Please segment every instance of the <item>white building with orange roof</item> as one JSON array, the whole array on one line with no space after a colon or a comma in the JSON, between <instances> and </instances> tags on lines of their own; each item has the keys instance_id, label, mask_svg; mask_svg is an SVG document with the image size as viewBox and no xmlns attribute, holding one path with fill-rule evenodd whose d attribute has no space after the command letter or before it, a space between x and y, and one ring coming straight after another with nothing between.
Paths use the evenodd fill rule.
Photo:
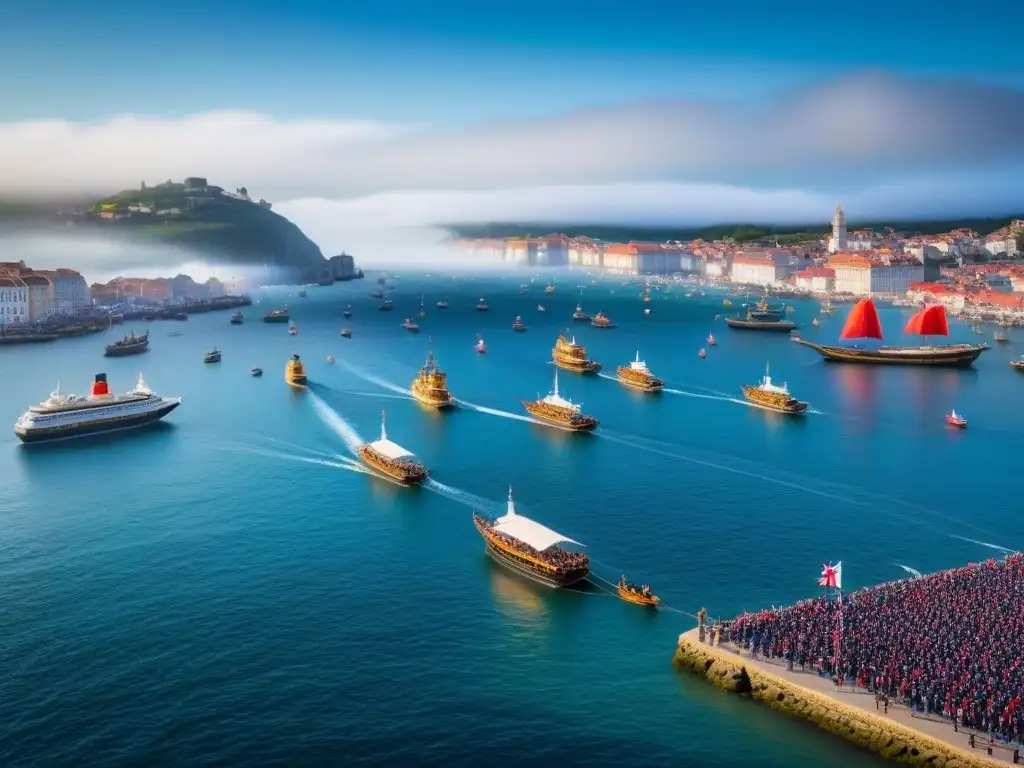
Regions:
<instances>
[{"instance_id":1,"label":"white building with orange roof","mask_svg":"<svg viewBox=\"0 0 1024 768\"><path fill-rule=\"evenodd\" d=\"M699 272L700 262L695 255L673 244L643 243L631 242L608 245L604 250L603 265L609 271L623 274L644 275L671 274L681 272Z\"/></svg>"},{"instance_id":2,"label":"white building with orange roof","mask_svg":"<svg viewBox=\"0 0 1024 768\"><path fill-rule=\"evenodd\" d=\"M835 273L835 292L862 296L877 294L905 294L909 285L924 281L924 265L915 258L881 251L870 252L844 252L836 253L829 257L827 264Z\"/></svg>"}]
</instances>

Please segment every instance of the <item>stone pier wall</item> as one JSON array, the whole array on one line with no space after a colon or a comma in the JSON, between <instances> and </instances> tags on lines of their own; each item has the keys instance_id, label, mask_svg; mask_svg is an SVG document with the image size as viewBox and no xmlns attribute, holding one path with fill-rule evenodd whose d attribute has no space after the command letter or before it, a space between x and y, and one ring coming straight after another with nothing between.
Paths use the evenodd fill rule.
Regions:
<instances>
[{"instance_id":1,"label":"stone pier wall","mask_svg":"<svg viewBox=\"0 0 1024 768\"><path fill-rule=\"evenodd\" d=\"M744 665L744 658L699 642L690 632L680 636L674 660L675 664L702 676L719 687L731 692L746 695L780 712L807 720L821 728L844 738L862 748L902 763L923 768L992 768L1007 765L980 753L971 753L926 734L798 685L753 665Z\"/></svg>"}]
</instances>

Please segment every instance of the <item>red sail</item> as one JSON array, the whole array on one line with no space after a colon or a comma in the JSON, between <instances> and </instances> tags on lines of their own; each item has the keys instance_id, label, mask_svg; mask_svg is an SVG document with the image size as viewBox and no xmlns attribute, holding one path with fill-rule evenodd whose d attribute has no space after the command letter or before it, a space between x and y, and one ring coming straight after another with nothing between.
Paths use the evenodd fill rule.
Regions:
<instances>
[{"instance_id":1,"label":"red sail","mask_svg":"<svg viewBox=\"0 0 1024 768\"><path fill-rule=\"evenodd\" d=\"M923 336L948 336L949 332L946 312L944 306L940 304L933 304L915 313L909 320L903 333L915 334Z\"/></svg>"},{"instance_id":2,"label":"red sail","mask_svg":"<svg viewBox=\"0 0 1024 768\"><path fill-rule=\"evenodd\" d=\"M881 324L875 307L871 299L861 299L852 309L847 319L840 337L842 339L855 339L868 338L883 339Z\"/></svg>"}]
</instances>

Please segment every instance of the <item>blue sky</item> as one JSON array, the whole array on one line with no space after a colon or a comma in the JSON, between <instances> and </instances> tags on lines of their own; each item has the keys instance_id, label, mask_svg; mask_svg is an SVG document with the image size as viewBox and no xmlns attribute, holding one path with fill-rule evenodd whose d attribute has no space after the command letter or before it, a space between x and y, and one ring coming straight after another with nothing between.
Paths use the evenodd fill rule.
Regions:
<instances>
[{"instance_id":1,"label":"blue sky","mask_svg":"<svg viewBox=\"0 0 1024 768\"><path fill-rule=\"evenodd\" d=\"M341 117L448 124L562 112L574 107L661 96L748 100L770 98L778 89L851 70L870 68L901 72L957 75L997 82L1024 84L1024 67L1001 19L1014 15L1006 3L974 2L968 12L941 12L935 3L910 0L850 4L792 0L784 4L757 2L591 2L424 0L319 0L291 3L248 0L100 3L83 0L3 0L0 13L0 120L59 118L94 121L118 113L179 115L219 108L251 109L288 117Z\"/></svg>"},{"instance_id":2,"label":"blue sky","mask_svg":"<svg viewBox=\"0 0 1024 768\"><path fill-rule=\"evenodd\" d=\"M286 3L263 0L140 0L124 3L77 0L0 0L0 194L51 194L72 189L94 193L189 175L205 175L225 187L241 186L289 207L300 226L342 232L354 222L398 226L496 219L673 223L825 221L842 201L852 219L1020 213L1024 161L1024 66L1012 22L1019 14L1007 3L982 0L951 10L921 0L837 2L542 1L340 0Z\"/></svg>"}]
</instances>

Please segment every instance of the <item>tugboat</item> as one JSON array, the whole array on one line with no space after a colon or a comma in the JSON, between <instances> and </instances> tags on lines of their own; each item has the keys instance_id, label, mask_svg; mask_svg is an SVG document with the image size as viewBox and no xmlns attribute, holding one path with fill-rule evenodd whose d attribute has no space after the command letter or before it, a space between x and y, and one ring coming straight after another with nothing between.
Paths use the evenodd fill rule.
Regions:
<instances>
[{"instance_id":1,"label":"tugboat","mask_svg":"<svg viewBox=\"0 0 1024 768\"><path fill-rule=\"evenodd\" d=\"M14 424L14 433L24 442L42 442L138 427L161 419L181 404L181 397L161 397L148 388L140 373L134 389L122 395L110 394L105 372L95 375L89 396L79 396L54 392L42 403L29 407Z\"/></svg>"},{"instance_id":2,"label":"tugboat","mask_svg":"<svg viewBox=\"0 0 1024 768\"><path fill-rule=\"evenodd\" d=\"M586 348L576 343L574 338L569 342L563 334L557 338L555 346L552 350L552 358L555 365L567 370L585 373L597 373L601 367L599 363L586 357Z\"/></svg>"},{"instance_id":3,"label":"tugboat","mask_svg":"<svg viewBox=\"0 0 1024 768\"><path fill-rule=\"evenodd\" d=\"M251 375L254 377L258 377L262 376L263 372L262 368L258 366L253 366L251 369Z\"/></svg>"},{"instance_id":4,"label":"tugboat","mask_svg":"<svg viewBox=\"0 0 1024 768\"><path fill-rule=\"evenodd\" d=\"M352 334L351 330L347 328L345 328L341 330L341 334L340 335L345 338L351 338Z\"/></svg>"},{"instance_id":5,"label":"tugboat","mask_svg":"<svg viewBox=\"0 0 1024 768\"><path fill-rule=\"evenodd\" d=\"M269 323L288 323L290 319L290 314L287 308L283 309L274 309L267 313L263 317L263 321Z\"/></svg>"},{"instance_id":6,"label":"tugboat","mask_svg":"<svg viewBox=\"0 0 1024 768\"><path fill-rule=\"evenodd\" d=\"M769 373L768 365L766 363L766 373L759 385L743 385L740 389L747 400L761 407L788 414L801 415L808 411L808 403L797 400L791 396L786 385L779 386L772 383Z\"/></svg>"},{"instance_id":7,"label":"tugboat","mask_svg":"<svg viewBox=\"0 0 1024 768\"><path fill-rule=\"evenodd\" d=\"M613 329L617 326L606 316L602 312L598 312L591 321L591 325L594 327L604 329Z\"/></svg>"},{"instance_id":8,"label":"tugboat","mask_svg":"<svg viewBox=\"0 0 1024 768\"><path fill-rule=\"evenodd\" d=\"M481 297L478 302L476 306L476 311L480 312L487 311L489 308L483 297Z\"/></svg>"},{"instance_id":9,"label":"tugboat","mask_svg":"<svg viewBox=\"0 0 1024 768\"><path fill-rule=\"evenodd\" d=\"M639 586L627 581L623 574L617 586L618 596L625 601L642 606L653 607L657 607L661 602L660 598L654 595L649 585L644 584Z\"/></svg>"},{"instance_id":10,"label":"tugboat","mask_svg":"<svg viewBox=\"0 0 1024 768\"><path fill-rule=\"evenodd\" d=\"M366 465L401 485L416 485L427 479L428 471L410 452L388 439L385 424L385 412L382 411L380 438L374 442L361 445L356 449Z\"/></svg>"},{"instance_id":11,"label":"tugboat","mask_svg":"<svg viewBox=\"0 0 1024 768\"><path fill-rule=\"evenodd\" d=\"M620 381L628 386L647 392L658 392L662 390L665 383L651 372L644 361L640 360L638 350L635 359L627 366L619 366L616 370Z\"/></svg>"},{"instance_id":12,"label":"tugboat","mask_svg":"<svg viewBox=\"0 0 1024 768\"><path fill-rule=\"evenodd\" d=\"M527 326L523 322L521 316L517 316L514 321L512 325L512 330L518 332L527 331Z\"/></svg>"},{"instance_id":13,"label":"tugboat","mask_svg":"<svg viewBox=\"0 0 1024 768\"><path fill-rule=\"evenodd\" d=\"M591 319L589 315L582 309L582 304L578 304L572 316L572 319L577 322L589 322Z\"/></svg>"},{"instance_id":14,"label":"tugboat","mask_svg":"<svg viewBox=\"0 0 1024 768\"><path fill-rule=\"evenodd\" d=\"M713 334L709 334L706 340L707 346L712 347L717 346L717 342Z\"/></svg>"},{"instance_id":15,"label":"tugboat","mask_svg":"<svg viewBox=\"0 0 1024 768\"><path fill-rule=\"evenodd\" d=\"M243 324L244 320L244 316L242 312L236 311L231 314L230 321L231 324Z\"/></svg>"},{"instance_id":16,"label":"tugboat","mask_svg":"<svg viewBox=\"0 0 1024 768\"><path fill-rule=\"evenodd\" d=\"M443 298L445 299L439 300L436 304L437 309L445 309L449 308L449 302L447 298Z\"/></svg>"},{"instance_id":17,"label":"tugboat","mask_svg":"<svg viewBox=\"0 0 1024 768\"><path fill-rule=\"evenodd\" d=\"M149 342L149 331L138 337L132 332L124 338L106 346L104 356L127 356L141 353L147 351Z\"/></svg>"},{"instance_id":18,"label":"tugboat","mask_svg":"<svg viewBox=\"0 0 1024 768\"><path fill-rule=\"evenodd\" d=\"M569 400L561 397L558 390L558 375L556 369L554 377L554 390L543 398L538 397L535 401L522 401L522 405L529 414L550 424L572 431L589 431L595 429L599 423L597 419L581 412L581 404L574 404Z\"/></svg>"},{"instance_id":19,"label":"tugboat","mask_svg":"<svg viewBox=\"0 0 1024 768\"><path fill-rule=\"evenodd\" d=\"M204 356L204 363L217 363L221 362L221 351L215 347L214 349L206 352Z\"/></svg>"},{"instance_id":20,"label":"tugboat","mask_svg":"<svg viewBox=\"0 0 1024 768\"><path fill-rule=\"evenodd\" d=\"M288 331L289 335L293 335L293 336L298 334L298 330L296 326L294 325L289 325Z\"/></svg>"},{"instance_id":21,"label":"tugboat","mask_svg":"<svg viewBox=\"0 0 1024 768\"><path fill-rule=\"evenodd\" d=\"M487 554L498 563L519 575L545 586L556 588L568 587L585 579L589 573L589 559L587 555L562 548L562 543L582 546L577 542L537 522L516 513L510 485L506 514L495 519L489 519L477 513L473 512L473 523L485 542Z\"/></svg>"},{"instance_id":22,"label":"tugboat","mask_svg":"<svg viewBox=\"0 0 1024 768\"><path fill-rule=\"evenodd\" d=\"M402 324L403 328L412 333L418 333L420 330L420 326L411 320L410 318L406 318Z\"/></svg>"},{"instance_id":23,"label":"tugboat","mask_svg":"<svg viewBox=\"0 0 1024 768\"><path fill-rule=\"evenodd\" d=\"M956 412L954 408L949 415L948 413L945 418L948 425L957 428L966 428L967 424L967 420Z\"/></svg>"},{"instance_id":24,"label":"tugboat","mask_svg":"<svg viewBox=\"0 0 1024 768\"><path fill-rule=\"evenodd\" d=\"M391 299L385 299L379 307L379 311L393 311L393 304Z\"/></svg>"},{"instance_id":25,"label":"tugboat","mask_svg":"<svg viewBox=\"0 0 1024 768\"><path fill-rule=\"evenodd\" d=\"M482 336L478 334L478 339L475 348L476 352L480 354L486 354L487 350L487 347Z\"/></svg>"},{"instance_id":26,"label":"tugboat","mask_svg":"<svg viewBox=\"0 0 1024 768\"><path fill-rule=\"evenodd\" d=\"M348 318L352 317L352 313L351 304L348 304L343 312L343 317Z\"/></svg>"},{"instance_id":27,"label":"tugboat","mask_svg":"<svg viewBox=\"0 0 1024 768\"><path fill-rule=\"evenodd\" d=\"M425 365L420 369L417 378L413 380L410 389L413 398L423 405L439 409L447 408L453 404L454 399L447 387L446 375L437 365L433 357L432 347L428 347L428 355Z\"/></svg>"},{"instance_id":28,"label":"tugboat","mask_svg":"<svg viewBox=\"0 0 1024 768\"><path fill-rule=\"evenodd\" d=\"M286 364L285 373L285 382L294 387L307 387L307 377L304 365L296 352Z\"/></svg>"}]
</instances>

